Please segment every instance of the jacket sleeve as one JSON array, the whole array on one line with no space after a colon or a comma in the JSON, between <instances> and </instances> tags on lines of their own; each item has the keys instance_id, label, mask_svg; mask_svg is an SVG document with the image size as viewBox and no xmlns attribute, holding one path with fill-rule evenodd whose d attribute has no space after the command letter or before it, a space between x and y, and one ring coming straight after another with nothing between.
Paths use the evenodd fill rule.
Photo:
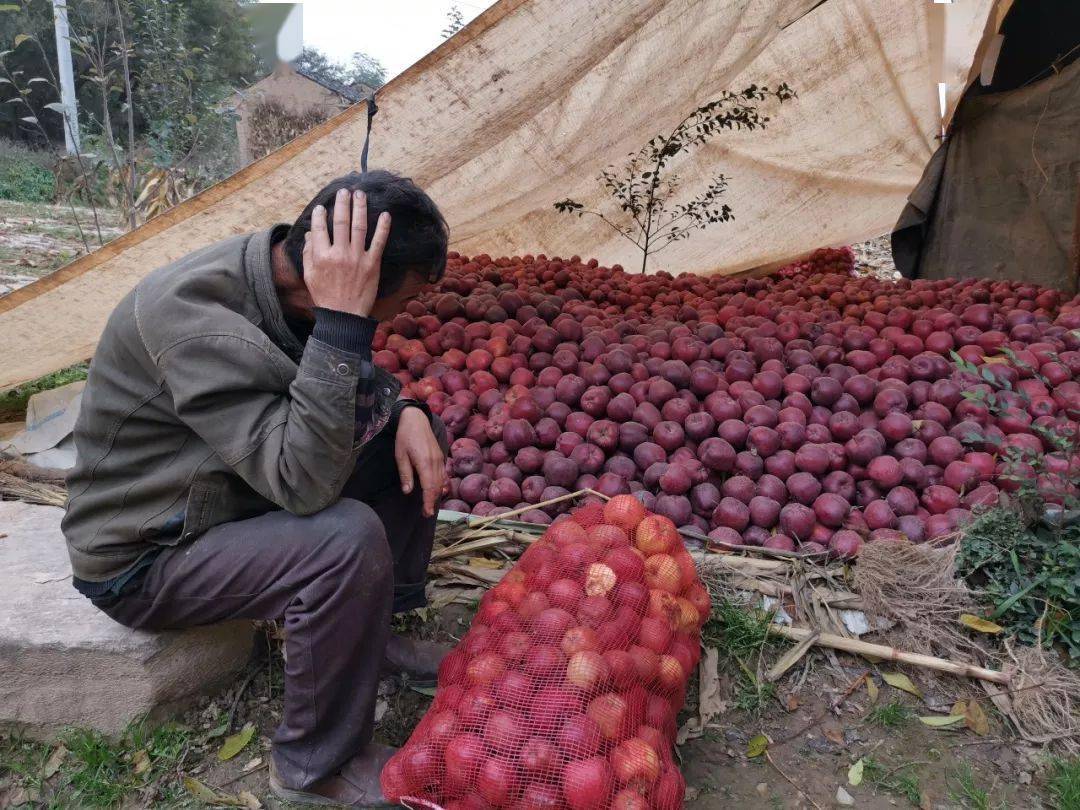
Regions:
<instances>
[{"instance_id":1,"label":"jacket sleeve","mask_svg":"<svg viewBox=\"0 0 1080 810\"><path fill-rule=\"evenodd\" d=\"M203 335L182 340L161 354L158 361L179 418L195 432L256 491L285 510L299 515L317 512L337 500L355 461L354 432L356 427L358 386L371 385L361 378L373 374L369 341L352 342L319 327L320 316L313 336L308 339L296 376L283 394L284 381L268 347L256 338L229 334Z\"/></svg>"}]
</instances>

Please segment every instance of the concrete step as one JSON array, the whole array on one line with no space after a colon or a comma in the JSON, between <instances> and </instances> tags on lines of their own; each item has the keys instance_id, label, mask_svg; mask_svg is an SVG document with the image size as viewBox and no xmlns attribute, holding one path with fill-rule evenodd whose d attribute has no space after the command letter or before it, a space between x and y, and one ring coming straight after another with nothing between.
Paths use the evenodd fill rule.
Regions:
<instances>
[{"instance_id":1,"label":"concrete step","mask_svg":"<svg viewBox=\"0 0 1080 810\"><path fill-rule=\"evenodd\" d=\"M251 622L239 621L181 631L154 633L131 630L111 620L72 587L70 563L60 525L63 509L15 502L0 502L0 727L19 730L31 737L45 740L66 727L88 727L112 736L143 715L160 721L187 707L196 697L232 684L249 659L254 638Z\"/></svg>"}]
</instances>

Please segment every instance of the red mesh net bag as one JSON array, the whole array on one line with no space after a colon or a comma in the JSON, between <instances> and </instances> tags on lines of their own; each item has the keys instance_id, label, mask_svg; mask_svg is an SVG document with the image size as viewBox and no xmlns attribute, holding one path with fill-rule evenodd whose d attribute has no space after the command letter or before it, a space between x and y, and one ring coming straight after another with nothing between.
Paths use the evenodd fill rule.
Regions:
<instances>
[{"instance_id":1,"label":"red mesh net bag","mask_svg":"<svg viewBox=\"0 0 1080 810\"><path fill-rule=\"evenodd\" d=\"M483 600L467 634L441 664L435 701L404 747L388 762L381 776L385 796L409 806L467 810L486 808L569 808L573 810L674 810L683 806L684 781L672 757L677 713L684 703L687 681L699 658L701 626L710 613L709 597L670 519L648 513L633 496L620 495L603 504L588 504L555 521Z\"/></svg>"}]
</instances>

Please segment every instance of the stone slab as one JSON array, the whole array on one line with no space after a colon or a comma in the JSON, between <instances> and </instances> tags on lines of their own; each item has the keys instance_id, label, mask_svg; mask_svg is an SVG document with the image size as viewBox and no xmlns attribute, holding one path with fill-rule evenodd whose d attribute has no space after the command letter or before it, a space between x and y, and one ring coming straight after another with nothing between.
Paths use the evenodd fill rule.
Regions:
<instances>
[{"instance_id":1,"label":"stone slab","mask_svg":"<svg viewBox=\"0 0 1080 810\"><path fill-rule=\"evenodd\" d=\"M37 738L48 738L67 726L90 727L113 737L142 715L158 720L184 708L195 698L231 683L249 660L254 639L251 622L240 621L182 631L155 633L134 631L111 620L72 588L70 563L60 525L63 509L0 501L0 547L0 725Z\"/></svg>"}]
</instances>

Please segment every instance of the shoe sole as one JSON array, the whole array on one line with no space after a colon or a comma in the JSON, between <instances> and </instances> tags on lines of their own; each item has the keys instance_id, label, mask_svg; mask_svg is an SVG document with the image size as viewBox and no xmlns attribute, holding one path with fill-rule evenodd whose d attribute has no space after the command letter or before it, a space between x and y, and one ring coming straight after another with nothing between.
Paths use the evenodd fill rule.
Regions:
<instances>
[{"instance_id":1,"label":"shoe sole","mask_svg":"<svg viewBox=\"0 0 1080 810\"><path fill-rule=\"evenodd\" d=\"M339 802L313 793L290 789L281 784L275 776L271 774L269 782L272 792L279 798L292 803L310 806L339 807L347 806L367 808L388 808L397 806L395 803L382 802L359 805L343 805Z\"/></svg>"}]
</instances>

